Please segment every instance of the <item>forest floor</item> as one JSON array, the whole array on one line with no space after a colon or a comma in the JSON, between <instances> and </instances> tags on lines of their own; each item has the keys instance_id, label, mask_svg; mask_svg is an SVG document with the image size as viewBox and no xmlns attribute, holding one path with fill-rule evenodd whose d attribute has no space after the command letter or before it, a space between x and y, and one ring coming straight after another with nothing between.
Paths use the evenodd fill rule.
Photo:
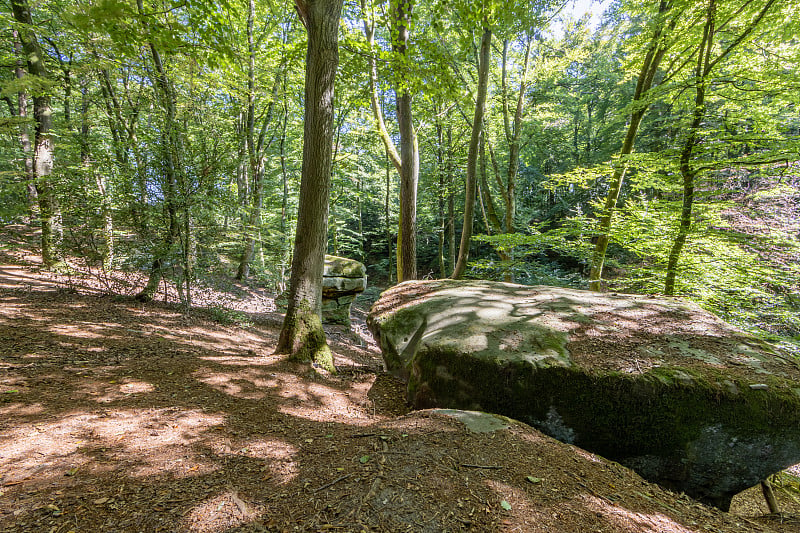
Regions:
<instances>
[{"instance_id":1,"label":"forest floor","mask_svg":"<svg viewBox=\"0 0 800 533\"><path fill-rule=\"evenodd\" d=\"M161 291L158 302L144 304L131 299L143 277L120 273L101 275L76 266L68 276L42 271L35 250L35 234L21 226L0 228L0 532L155 531L219 532L224 531L428 531L681 532L800 531L798 477L782 475L784 487L776 490L783 514L769 515L758 487L736 497L731 513L724 513L647 483L619 465L548 438L520 423L494 433L472 433L451 419L429 411L408 413L402 383L384 372L380 352L363 324L369 300L358 301L352 328L326 327L339 373L326 377L273 354L281 322L271 295L257 288L222 279L197 291L191 312L182 312L172 291Z\"/></svg>"}]
</instances>

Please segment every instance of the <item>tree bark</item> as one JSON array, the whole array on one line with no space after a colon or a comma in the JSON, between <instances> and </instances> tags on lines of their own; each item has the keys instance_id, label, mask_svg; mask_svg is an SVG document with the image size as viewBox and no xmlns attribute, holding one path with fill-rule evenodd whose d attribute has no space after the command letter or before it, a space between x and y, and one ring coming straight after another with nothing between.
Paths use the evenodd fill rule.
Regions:
<instances>
[{"instance_id":1,"label":"tree bark","mask_svg":"<svg viewBox=\"0 0 800 533\"><path fill-rule=\"evenodd\" d=\"M162 146L165 153L164 168L164 186L163 191L168 219L168 226L163 238L162 245L156 249L146 285L136 298L142 301L148 301L153 299L163 275L164 260L169 254L179 234L179 225L177 209L178 176L180 164L178 154L180 150L178 140L176 98L175 92L171 82L167 75L160 53L153 42L148 43L155 70L155 76L153 89L157 100L165 112L164 127L162 134ZM137 0L137 7L140 14L144 14L143 0ZM143 18L142 24L147 31L147 24ZM184 276L188 276L190 272L184 272ZM188 243L188 234L186 238Z\"/></svg>"},{"instance_id":2,"label":"tree bark","mask_svg":"<svg viewBox=\"0 0 800 533\"><path fill-rule=\"evenodd\" d=\"M620 153L620 160L615 169L609 187L609 191L604 206L604 210L599 219L598 235L591 261L590 280L590 290L601 291L601 280L605 257L609 242L609 234L612 221L613 213L616 208L627 168L624 158L632 153L636 136L643 117L649 105L646 99L662 59L668 48L665 39L665 29L674 27L677 22L678 15L674 15L669 25L661 21L655 29L637 81L633 102L633 109L629 117L628 128ZM661 0L657 17L662 18L672 7L672 2L668 0Z\"/></svg>"},{"instance_id":3,"label":"tree bark","mask_svg":"<svg viewBox=\"0 0 800 533\"><path fill-rule=\"evenodd\" d=\"M40 213L41 229L41 244L43 264L47 268L51 268L62 259L61 252L62 225L59 204L50 179L52 173L54 144L51 132L52 122L51 98L49 94L39 93L33 97L35 131L33 153L33 169ZM29 74L46 80L49 76L44 61L44 56L33 29L33 21L27 0L12 0L11 4L14 17L24 27L17 33L24 53Z\"/></svg>"},{"instance_id":4,"label":"tree bark","mask_svg":"<svg viewBox=\"0 0 800 533\"><path fill-rule=\"evenodd\" d=\"M396 88L396 105L400 138L400 147L399 154L392 141L384 122L378 99L377 86L377 68L374 56L369 54L370 98L377 131L384 145L387 156L400 174L400 211L398 219L397 252L397 274L398 282L416 278L416 212L419 166L419 148L414 128L411 104L413 99L406 87ZM408 28L413 10L413 0L392 0L391 5L393 16L393 33L397 37L393 41L393 50L402 56L406 54L409 36ZM374 21L368 21L365 2L361 2L364 17L363 22L365 36L371 51L374 45Z\"/></svg>"},{"instance_id":5,"label":"tree bark","mask_svg":"<svg viewBox=\"0 0 800 533\"><path fill-rule=\"evenodd\" d=\"M715 18L715 0L710 0L708 7L702 40L698 48L695 75L696 88L693 115L681 152L680 163L680 170L684 187L681 213L678 231L669 254L664 293L669 296L674 294L677 271L677 264L690 229L694 196L694 184L697 171L691 164L693 150L698 142L698 131L705 114L705 102L706 80L704 68L710 59L706 53L713 45Z\"/></svg>"},{"instance_id":6,"label":"tree bark","mask_svg":"<svg viewBox=\"0 0 800 533\"><path fill-rule=\"evenodd\" d=\"M249 278L251 265L255 255L256 235L260 234L261 219L264 197L265 180L264 153L274 139L274 135L265 145L266 134L272 121L274 106L282 79L283 63L276 74L267 110L259 129L260 133L256 134L256 111L255 107L256 93L256 75L255 71L256 53L253 29L255 16L255 0L250 0L247 25L248 55L248 101L245 120L245 137L244 144L246 148L248 173L252 179L252 184L248 187L252 196L249 208L249 217L245 217L245 243L243 255L237 270L236 279L241 281Z\"/></svg>"},{"instance_id":7,"label":"tree bark","mask_svg":"<svg viewBox=\"0 0 800 533\"><path fill-rule=\"evenodd\" d=\"M322 280L327 234L328 204L330 191L334 108L334 88L338 59L338 26L343 0L296 0L296 7L308 32L308 44L306 60L304 142L298 214L287 311L280 334L277 353L289 353L294 360L313 363L331 372L335 371L332 354L327 344L320 317L321 311Z\"/></svg>"},{"instance_id":8,"label":"tree bark","mask_svg":"<svg viewBox=\"0 0 800 533\"><path fill-rule=\"evenodd\" d=\"M458 256L452 276L453 279L460 279L464 274L469 256L469 250L472 234L477 182L477 168L480 139L482 132L483 120L488 84L489 63L491 54L491 44L492 32L485 20L486 27L483 32L481 43L478 82L478 89L470 143L468 153L466 175L466 187L463 225Z\"/></svg>"},{"instance_id":9,"label":"tree bark","mask_svg":"<svg viewBox=\"0 0 800 533\"><path fill-rule=\"evenodd\" d=\"M38 201L36 187L36 180L33 163L33 151L28 126L24 123L19 126L19 139L24 161L24 181L26 186L27 200L28 222L32 223L38 216ZM19 91L16 109L9 97L7 100L11 115L24 119L28 117L28 97L24 91ZM15 69L15 75L17 79L21 79L25 76L23 52L18 32L13 30L15 54L17 58Z\"/></svg>"},{"instance_id":10,"label":"tree bark","mask_svg":"<svg viewBox=\"0 0 800 533\"><path fill-rule=\"evenodd\" d=\"M706 112L706 92L709 82L709 76L714 66L732 52L758 25L775 2L775 0L768 0L754 18L737 37L729 42L716 58L711 58L716 32L716 0L709 0L706 12L706 21L701 42L697 50L697 61L694 80L695 88L695 98L692 119L681 151L680 164L680 172L683 179L683 192L681 212L678 230L669 253L664 291L665 295L674 295L679 260L692 226L693 208L695 193L695 181L699 170L692 165L693 153L700 142L700 128Z\"/></svg>"}]
</instances>

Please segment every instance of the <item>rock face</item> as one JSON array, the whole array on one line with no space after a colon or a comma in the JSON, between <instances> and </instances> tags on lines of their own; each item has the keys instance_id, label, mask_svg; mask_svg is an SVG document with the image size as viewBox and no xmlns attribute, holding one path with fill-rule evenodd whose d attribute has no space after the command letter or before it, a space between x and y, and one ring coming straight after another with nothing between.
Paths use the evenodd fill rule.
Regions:
<instances>
[{"instance_id":1,"label":"rock face","mask_svg":"<svg viewBox=\"0 0 800 533\"><path fill-rule=\"evenodd\" d=\"M357 295L365 290L367 281L365 265L357 261L341 257L326 255L324 265L322 303L322 317L324 323L350 326L350 307Z\"/></svg>"},{"instance_id":2,"label":"rock face","mask_svg":"<svg viewBox=\"0 0 800 533\"><path fill-rule=\"evenodd\" d=\"M736 329L695 305L679 299L607 294L550 287L533 287L491 282L446 280L403 283L383 293L370 312L367 322L381 347L388 368L408 381L408 398L416 408L442 407L493 412L521 420L562 441L576 445L628 466L645 478L726 510L733 496L770 475L800 461L800 366L763 342Z\"/></svg>"}]
</instances>

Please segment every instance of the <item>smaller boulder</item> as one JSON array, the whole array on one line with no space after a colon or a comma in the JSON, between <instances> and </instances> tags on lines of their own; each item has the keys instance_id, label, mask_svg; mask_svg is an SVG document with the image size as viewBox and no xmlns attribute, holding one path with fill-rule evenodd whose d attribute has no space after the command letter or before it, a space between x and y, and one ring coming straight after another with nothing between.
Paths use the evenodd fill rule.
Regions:
<instances>
[{"instance_id":1,"label":"smaller boulder","mask_svg":"<svg viewBox=\"0 0 800 533\"><path fill-rule=\"evenodd\" d=\"M322 302L322 318L324 323L350 326L350 308L357 295L365 290L367 281L366 269L364 264L355 260L336 256L326 255L324 264Z\"/></svg>"}]
</instances>

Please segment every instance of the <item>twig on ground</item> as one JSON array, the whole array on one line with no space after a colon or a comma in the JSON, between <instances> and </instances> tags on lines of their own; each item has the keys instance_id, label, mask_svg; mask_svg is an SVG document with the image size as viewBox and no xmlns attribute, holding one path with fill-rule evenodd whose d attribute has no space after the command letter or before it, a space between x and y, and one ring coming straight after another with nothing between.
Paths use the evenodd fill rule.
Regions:
<instances>
[{"instance_id":1,"label":"twig on ground","mask_svg":"<svg viewBox=\"0 0 800 533\"><path fill-rule=\"evenodd\" d=\"M353 472L348 474L344 475L326 484L321 486L313 491L315 493L326 489L352 476Z\"/></svg>"}]
</instances>

